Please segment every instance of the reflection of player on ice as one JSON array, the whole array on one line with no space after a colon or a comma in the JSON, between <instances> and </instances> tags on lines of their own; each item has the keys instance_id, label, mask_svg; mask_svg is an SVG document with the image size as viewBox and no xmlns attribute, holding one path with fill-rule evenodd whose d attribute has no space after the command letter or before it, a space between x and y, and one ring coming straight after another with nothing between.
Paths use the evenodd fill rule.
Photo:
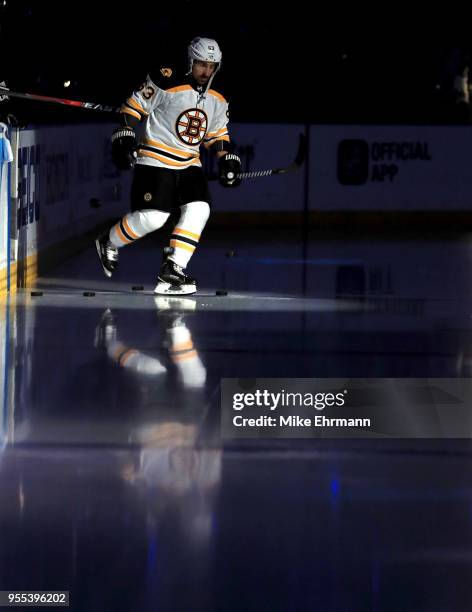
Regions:
<instances>
[{"instance_id":1,"label":"reflection of player on ice","mask_svg":"<svg viewBox=\"0 0 472 612\"><path fill-rule=\"evenodd\" d=\"M112 141L113 160L120 169L135 167L131 195L131 212L97 239L96 245L105 274L110 277L117 267L119 249L162 227L172 212L177 211L180 216L171 236L169 252L162 265L154 293L167 295L190 294L196 291L196 281L185 274L185 269L197 245L210 213L211 200L206 179L201 166L199 148L201 143L218 157L220 184L229 187L237 186L242 180L236 176L242 170L239 158L229 152L228 117L228 104L223 96L211 88L211 83L221 66L222 54L216 41L206 38L195 38L188 47L189 66L187 74L182 79L171 66L161 67L157 73L151 73L141 87L128 98L121 108L122 126L113 132ZM134 128L144 121L144 134L138 145Z\"/></svg>"},{"instance_id":2,"label":"reflection of player on ice","mask_svg":"<svg viewBox=\"0 0 472 612\"><path fill-rule=\"evenodd\" d=\"M197 303L192 299L165 297L156 297L157 314L159 323L160 339L155 349L143 351L134 342L131 346L118 331L117 319L109 308L104 311L95 333L95 347L106 352L109 362L115 365L113 389L126 389L122 401L132 409L133 420L132 429L127 434L127 439L136 441L141 445L153 440L164 444L171 443L193 445L200 436L205 437L204 427L208 414L208 404L206 394L206 369L193 342L191 331L184 320Z\"/></svg>"},{"instance_id":3,"label":"reflection of player on ice","mask_svg":"<svg viewBox=\"0 0 472 612\"><path fill-rule=\"evenodd\" d=\"M105 310L96 329L95 342L97 349L106 351L108 358L127 377L134 381L134 393L133 410L138 418L128 433L128 441L139 448L139 455L132 450L121 465L121 477L142 492L147 502L148 529L159 532L159 525L170 513L178 531L185 540L185 546L203 552L209 539L214 500L221 478L222 450L207 438L207 431L203 431L207 417L208 406L205 395L206 371L185 320L197 306L193 299L166 297L155 297L163 350L144 352L128 345L120 336L117 319L110 309Z\"/></svg>"},{"instance_id":4,"label":"reflection of player on ice","mask_svg":"<svg viewBox=\"0 0 472 612\"><path fill-rule=\"evenodd\" d=\"M169 373L169 368L173 367L177 375L177 385L183 390L204 390L206 378L206 371L194 345L191 333L184 320L185 310L195 310L196 302L191 299L185 300L186 304L182 310L176 310L177 304L173 303L170 309L164 302L168 298L156 298L159 318L165 324L165 339L163 343L167 350L168 359L144 353L123 343L119 338L115 318L110 309L105 310L96 331L95 343L97 348L105 348L110 359L125 370L156 380L161 376ZM173 298L173 302L180 302L184 301Z\"/></svg>"}]
</instances>

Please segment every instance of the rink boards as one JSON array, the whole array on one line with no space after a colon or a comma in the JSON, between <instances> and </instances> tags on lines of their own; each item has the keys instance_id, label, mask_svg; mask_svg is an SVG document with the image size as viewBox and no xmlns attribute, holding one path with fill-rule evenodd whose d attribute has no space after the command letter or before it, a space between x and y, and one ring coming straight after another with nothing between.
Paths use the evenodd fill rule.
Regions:
<instances>
[{"instance_id":1,"label":"rink boards","mask_svg":"<svg viewBox=\"0 0 472 612\"><path fill-rule=\"evenodd\" d=\"M233 124L231 132L236 151L241 158L244 171L282 167L291 163L297 150L299 133L308 135L308 153L306 162L297 173L247 180L237 189L224 189L212 180L213 210L212 222L216 224L222 220L227 224L288 224L295 226L308 223L323 226L327 219L342 220L349 225L355 217L361 226L378 213L381 219L393 219L392 215L400 215L407 227L413 214L421 215L419 223L427 222L435 215L437 226L448 225L452 215L460 215L460 223L467 222L472 200L472 178L468 162L472 154L472 126L326 126ZM0 292L5 292L10 279L10 288L31 286L41 271L81 248L81 237L94 232L103 224L127 211L131 173L119 173L112 164L109 138L113 124L92 125L52 126L12 131L11 137L15 160L11 165L4 164L1 178ZM216 170L215 161L205 151L203 161L210 174Z\"/></svg>"}]
</instances>

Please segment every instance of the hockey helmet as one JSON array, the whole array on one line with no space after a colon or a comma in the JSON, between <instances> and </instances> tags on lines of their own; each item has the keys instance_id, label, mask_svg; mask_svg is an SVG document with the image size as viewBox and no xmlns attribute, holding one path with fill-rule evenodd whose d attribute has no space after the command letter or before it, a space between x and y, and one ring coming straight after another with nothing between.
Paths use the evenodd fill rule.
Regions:
<instances>
[{"instance_id":1,"label":"hockey helmet","mask_svg":"<svg viewBox=\"0 0 472 612\"><path fill-rule=\"evenodd\" d=\"M189 72L191 72L194 61L213 62L217 64L214 74L218 71L221 65L222 57L222 53L217 42L213 39L201 37L196 37L191 42L188 47Z\"/></svg>"}]
</instances>

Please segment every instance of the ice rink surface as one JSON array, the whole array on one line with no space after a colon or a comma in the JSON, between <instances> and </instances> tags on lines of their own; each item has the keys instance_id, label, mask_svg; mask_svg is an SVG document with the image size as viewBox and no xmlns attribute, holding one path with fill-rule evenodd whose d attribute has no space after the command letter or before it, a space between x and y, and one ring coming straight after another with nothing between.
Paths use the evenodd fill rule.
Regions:
<instances>
[{"instance_id":1,"label":"ice rink surface","mask_svg":"<svg viewBox=\"0 0 472 612\"><path fill-rule=\"evenodd\" d=\"M1 303L8 342L5 360L2 450L0 463L1 519L0 558L3 590L70 590L71 609L83 611L339 611L469 611L472 598L472 457L468 431L461 440L365 439L222 440L219 431L221 378L359 378L392 377L448 378L469 377L472 367L472 240L464 235L433 238L312 234L279 231L210 231L188 270L199 282L197 295L173 298L153 295L163 243L148 239L120 251L120 268L111 280L105 279L93 245L38 280L35 297L28 288Z\"/></svg>"}]
</instances>

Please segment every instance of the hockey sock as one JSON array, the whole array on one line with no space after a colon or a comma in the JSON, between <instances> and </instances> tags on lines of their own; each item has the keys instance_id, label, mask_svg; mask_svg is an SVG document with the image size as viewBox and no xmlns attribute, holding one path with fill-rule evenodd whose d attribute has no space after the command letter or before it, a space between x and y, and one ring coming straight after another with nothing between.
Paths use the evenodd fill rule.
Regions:
<instances>
[{"instance_id":1,"label":"hockey sock","mask_svg":"<svg viewBox=\"0 0 472 612\"><path fill-rule=\"evenodd\" d=\"M177 369L184 387L201 388L204 386L206 379L206 370L193 343L191 334L188 328L183 324L170 328L167 332L170 341L168 349L170 357Z\"/></svg>"},{"instance_id":2,"label":"hockey sock","mask_svg":"<svg viewBox=\"0 0 472 612\"><path fill-rule=\"evenodd\" d=\"M131 243L149 233L162 227L169 217L169 213L156 210L142 210L126 214L116 225L111 228L109 237L111 242L115 247L119 248Z\"/></svg>"},{"instance_id":3,"label":"hockey sock","mask_svg":"<svg viewBox=\"0 0 472 612\"><path fill-rule=\"evenodd\" d=\"M170 242L170 246L175 249L170 259L183 268L186 268L189 261L198 244L203 229L209 217L210 209L208 203L201 201L195 201L181 206L181 216L172 234Z\"/></svg>"},{"instance_id":4,"label":"hockey sock","mask_svg":"<svg viewBox=\"0 0 472 612\"><path fill-rule=\"evenodd\" d=\"M139 374L154 376L164 373L166 369L157 358L144 354L137 350L126 346L119 342L115 341L109 344L107 348L108 356L121 367Z\"/></svg>"}]
</instances>

